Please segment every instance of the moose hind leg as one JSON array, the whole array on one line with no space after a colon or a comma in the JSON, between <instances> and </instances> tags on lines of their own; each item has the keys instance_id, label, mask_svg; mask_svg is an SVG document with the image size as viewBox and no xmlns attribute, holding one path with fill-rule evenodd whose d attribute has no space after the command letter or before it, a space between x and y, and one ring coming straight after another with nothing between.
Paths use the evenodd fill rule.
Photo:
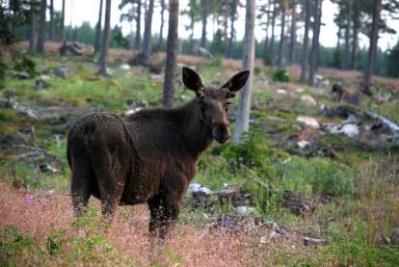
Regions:
<instances>
[{"instance_id":1,"label":"moose hind leg","mask_svg":"<svg viewBox=\"0 0 399 267\"><path fill-rule=\"evenodd\" d=\"M95 165L94 169L100 193L101 198L102 212L103 217L110 223L112 221L116 208L120 201L124 188L124 181L126 176L123 172L123 165L115 156L111 156L109 153L108 156L104 157L97 158L97 162L91 162Z\"/></svg>"},{"instance_id":2,"label":"moose hind leg","mask_svg":"<svg viewBox=\"0 0 399 267\"><path fill-rule=\"evenodd\" d=\"M171 202L165 201L163 209L164 209L164 212L160 222L159 232L159 236L162 243L165 239L166 239L169 233L171 227L174 223L178 217L180 208L179 207L179 203L175 202Z\"/></svg>"},{"instance_id":3,"label":"moose hind leg","mask_svg":"<svg viewBox=\"0 0 399 267\"><path fill-rule=\"evenodd\" d=\"M90 185L94 178L93 174L88 164L82 164L79 166L74 166L72 173L71 186L71 191L72 201L74 212L76 217L82 216L86 207L91 194L91 190Z\"/></svg>"}]
</instances>

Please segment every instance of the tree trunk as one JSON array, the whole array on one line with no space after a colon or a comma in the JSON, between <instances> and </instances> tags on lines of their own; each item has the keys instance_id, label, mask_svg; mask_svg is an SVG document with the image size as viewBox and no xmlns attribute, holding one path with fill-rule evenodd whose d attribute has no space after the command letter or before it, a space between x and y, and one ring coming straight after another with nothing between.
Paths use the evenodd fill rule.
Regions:
<instances>
[{"instance_id":1,"label":"tree trunk","mask_svg":"<svg viewBox=\"0 0 399 267\"><path fill-rule=\"evenodd\" d=\"M322 0L317 0L315 1L314 12L314 23L313 32L312 47L310 57L310 68L309 73L308 84L312 86L314 85L315 77L316 72L318 67L319 51L319 46L320 46L319 42L320 30L321 22Z\"/></svg>"},{"instance_id":2,"label":"tree trunk","mask_svg":"<svg viewBox=\"0 0 399 267\"><path fill-rule=\"evenodd\" d=\"M305 20L305 25L304 36L302 52L301 65L301 73L300 80L303 84L304 83L307 75L308 64L309 62L308 58L309 50L309 35L310 21L311 11L310 0L305 0L304 4Z\"/></svg>"},{"instance_id":3,"label":"tree trunk","mask_svg":"<svg viewBox=\"0 0 399 267\"><path fill-rule=\"evenodd\" d=\"M164 84L163 99L163 105L166 107L172 107L173 103L174 90L174 85L176 70L176 62L178 46L178 30L179 4L178 0L169 0L169 24L167 44L167 50L165 68Z\"/></svg>"},{"instance_id":4,"label":"tree trunk","mask_svg":"<svg viewBox=\"0 0 399 267\"><path fill-rule=\"evenodd\" d=\"M61 22L61 40L63 44L63 46L66 42L65 27L65 0L62 0L62 5Z\"/></svg>"},{"instance_id":5,"label":"tree trunk","mask_svg":"<svg viewBox=\"0 0 399 267\"><path fill-rule=\"evenodd\" d=\"M98 21L96 27L95 41L94 48L94 53L97 54L101 49L101 32L102 16L103 4L103 0L100 0L99 9Z\"/></svg>"},{"instance_id":6,"label":"tree trunk","mask_svg":"<svg viewBox=\"0 0 399 267\"><path fill-rule=\"evenodd\" d=\"M190 28L189 45L189 53L193 54L194 52L194 13L193 15L194 11L193 12L192 7L190 7Z\"/></svg>"},{"instance_id":7,"label":"tree trunk","mask_svg":"<svg viewBox=\"0 0 399 267\"><path fill-rule=\"evenodd\" d=\"M161 17L160 32L158 44L158 49L161 50L162 48L163 37L164 21L165 5L165 0L160 0L161 2Z\"/></svg>"},{"instance_id":8,"label":"tree trunk","mask_svg":"<svg viewBox=\"0 0 399 267\"><path fill-rule=\"evenodd\" d=\"M44 51L45 36L46 20L46 15L47 5L46 0L41 0L40 11L40 18L38 30L37 47L37 49L36 49L38 53L43 53Z\"/></svg>"},{"instance_id":9,"label":"tree trunk","mask_svg":"<svg viewBox=\"0 0 399 267\"><path fill-rule=\"evenodd\" d=\"M284 54L285 40L285 26L286 14L287 4L286 0L283 0L282 5L282 9L281 28L280 38L279 47L278 66L279 67L283 67L285 64Z\"/></svg>"},{"instance_id":10,"label":"tree trunk","mask_svg":"<svg viewBox=\"0 0 399 267\"><path fill-rule=\"evenodd\" d=\"M292 64L295 60L296 41L296 24L297 18L296 7L296 3L294 2L292 3L291 18L291 29L290 40L289 59L290 64Z\"/></svg>"},{"instance_id":11,"label":"tree trunk","mask_svg":"<svg viewBox=\"0 0 399 267\"><path fill-rule=\"evenodd\" d=\"M37 44L37 30L38 18L35 12L32 13L30 32L29 41L29 53L33 54L34 53L36 52Z\"/></svg>"},{"instance_id":12,"label":"tree trunk","mask_svg":"<svg viewBox=\"0 0 399 267\"><path fill-rule=\"evenodd\" d=\"M134 48L139 49L140 49L141 41L141 1L137 1L137 6L136 23L136 35L134 38Z\"/></svg>"},{"instance_id":13,"label":"tree trunk","mask_svg":"<svg viewBox=\"0 0 399 267\"><path fill-rule=\"evenodd\" d=\"M269 44L269 36L270 18L270 12L271 0L268 0L266 12L267 12L266 16L266 20L265 37L263 49L263 60L264 64L268 64L268 60Z\"/></svg>"},{"instance_id":14,"label":"tree trunk","mask_svg":"<svg viewBox=\"0 0 399 267\"><path fill-rule=\"evenodd\" d=\"M144 39L142 47L142 65L146 66L149 65L152 48L152 20L154 5L154 0L150 0L149 2L149 6L146 15L145 20L145 24Z\"/></svg>"},{"instance_id":15,"label":"tree trunk","mask_svg":"<svg viewBox=\"0 0 399 267\"><path fill-rule=\"evenodd\" d=\"M230 5L231 12L230 13L230 34L228 48L228 57L232 57L233 55L233 46L235 38L235 22L236 18L235 18L237 11L238 0L232 0L232 2Z\"/></svg>"},{"instance_id":16,"label":"tree trunk","mask_svg":"<svg viewBox=\"0 0 399 267\"><path fill-rule=\"evenodd\" d=\"M229 0L224 0L224 12L223 29L223 40L225 44L227 44L228 36L227 32L228 28L228 12ZM228 51L225 51L225 55L227 52ZM227 49L227 46L226 47Z\"/></svg>"},{"instance_id":17,"label":"tree trunk","mask_svg":"<svg viewBox=\"0 0 399 267\"><path fill-rule=\"evenodd\" d=\"M347 5L348 5L347 9L347 13L345 31L345 49L344 64L343 68L347 70L348 69L350 68L350 58L351 54L350 49L350 35L352 16L352 10L353 0L347 0Z\"/></svg>"},{"instance_id":18,"label":"tree trunk","mask_svg":"<svg viewBox=\"0 0 399 267\"><path fill-rule=\"evenodd\" d=\"M240 98L239 109L237 115L237 119L235 125L235 129L233 135L233 142L239 143L241 137L243 133L249 129L249 119L251 103L252 83L254 61L255 47L255 40L254 31L255 27L256 7L256 0L248 0L246 4L246 13L245 34L244 49L242 65L242 69L251 71L251 73L245 86L241 89L240 94Z\"/></svg>"},{"instance_id":19,"label":"tree trunk","mask_svg":"<svg viewBox=\"0 0 399 267\"><path fill-rule=\"evenodd\" d=\"M108 50L110 37L110 28L111 8L111 0L106 0L105 13L104 31L103 36L103 41L102 45L100 58L99 63L99 69L98 73L101 75L110 75L107 71Z\"/></svg>"},{"instance_id":20,"label":"tree trunk","mask_svg":"<svg viewBox=\"0 0 399 267\"><path fill-rule=\"evenodd\" d=\"M353 20L353 38L352 43L351 56L350 67L351 69L355 69L356 67L356 57L358 45L358 34L360 26L359 17L360 19L360 13L358 9L357 3L354 9Z\"/></svg>"},{"instance_id":21,"label":"tree trunk","mask_svg":"<svg viewBox=\"0 0 399 267\"><path fill-rule=\"evenodd\" d=\"M54 24L54 0L50 0L50 4L49 8L50 14L50 23L49 28L50 26L49 36L49 40L54 40L55 25Z\"/></svg>"},{"instance_id":22,"label":"tree trunk","mask_svg":"<svg viewBox=\"0 0 399 267\"><path fill-rule=\"evenodd\" d=\"M201 46L205 48L206 47L207 37L207 24L209 8L209 1L211 0L203 0L202 3L202 29L201 42Z\"/></svg>"},{"instance_id":23,"label":"tree trunk","mask_svg":"<svg viewBox=\"0 0 399 267\"><path fill-rule=\"evenodd\" d=\"M380 16L381 8L381 1L383 0L374 0L373 3L373 14L372 27L370 37L370 41L368 57L368 62L364 77L364 84L363 93L370 96L372 95L372 93L370 89L373 72L376 59L378 43L379 27Z\"/></svg>"},{"instance_id":24,"label":"tree trunk","mask_svg":"<svg viewBox=\"0 0 399 267\"><path fill-rule=\"evenodd\" d=\"M275 25L277 13L277 0L274 0L273 8L272 23L272 29L270 45L269 53L270 57L270 64L273 65L274 63L274 52L275 34Z\"/></svg>"}]
</instances>

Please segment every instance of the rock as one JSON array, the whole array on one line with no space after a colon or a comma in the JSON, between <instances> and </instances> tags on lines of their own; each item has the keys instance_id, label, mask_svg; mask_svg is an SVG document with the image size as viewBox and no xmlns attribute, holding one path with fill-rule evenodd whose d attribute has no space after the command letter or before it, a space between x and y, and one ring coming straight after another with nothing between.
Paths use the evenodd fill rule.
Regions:
<instances>
[{"instance_id":1,"label":"rock","mask_svg":"<svg viewBox=\"0 0 399 267\"><path fill-rule=\"evenodd\" d=\"M226 185L223 189L215 193L217 195L220 205L231 204L235 207L242 206L250 206L252 201L251 198L249 191L241 189L242 188L232 188Z\"/></svg>"},{"instance_id":2,"label":"rock","mask_svg":"<svg viewBox=\"0 0 399 267\"><path fill-rule=\"evenodd\" d=\"M190 183L187 192L192 198L192 205L194 208L211 206L211 204L208 198L208 196L213 194L213 191L208 188L197 183Z\"/></svg>"},{"instance_id":3,"label":"rock","mask_svg":"<svg viewBox=\"0 0 399 267\"><path fill-rule=\"evenodd\" d=\"M38 169L43 173L56 173L59 171L56 168L47 163L41 163L43 164L39 164Z\"/></svg>"},{"instance_id":4,"label":"rock","mask_svg":"<svg viewBox=\"0 0 399 267\"><path fill-rule=\"evenodd\" d=\"M121 70L126 70L126 71L130 69L130 66L128 64L124 63L125 64L121 64L118 68Z\"/></svg>"},{"instance_id":5,"label":"rock","mask_svg":"<svg viewBox=\"0 0 399 267\"><path fill-rule=\"evenodd\" d=\"M39 90L43 89L47 89L50 85L49 81L50 79L51 78L47 75L40 75L40 76L35 82L35 89Z\"/></svg>"},{"instance_id":6,"label":"rock","mask_svg":"<svg viewBox=\"0 0 399 267\"><path fill-rule=\"evenodd\" d=\"M59 47L59 52L62 56L67 55L83 55L83 51L81 46L78 43L74 42L64 42L60 48Z\"/></svg>"},{"instance_id":7,"label":"rock","mask_svg":"<svg viewBox=\"0 0 399 267\"><path fill-rule=\"evenodd\" d=\"M212 194L213 194L213 191L208 188L208 187L201 185L197 183L190 183L188 189L188 194L195 192L201 192L207 195Z\"/></svg>"},{"instance_id":8,"label":"rock","mask_svg":"<svg viewBox=\"0 0 399 267\"><path fill-rule=\"evenodd\" d=\"M306 140L301 140L297 142L298 147L302 149L303 149L311 145L311 142L310 142Z\"/></svg>"},{"instance_id":9,"label":"rock","mask_svg":"<svg viewBox=\"0 0 399 267\"><path fill-rule=\"evenodd\" d=\"M302 95L301 97L301 101L305 103L307 105L312 106L316 106L317 104L317 102L312 96L308 95Z\"/></svg>"},{"instance_id":10,"label":"rock","mask_svg":"<svg viewBox=\"0 0 399 267\"><path fill-rule=\"evenodd\" d=\"M310 203L308 203L303 199L298 195L300 194L287 190L284 192L283 199L283 206L290 209L291 212L297 215L308 215L313 213L315 209Z\"/></svg>"},{"instance_id":11,"label":"rock","mask_svg":"<svg viewBox=\"0 0 399 267\"><path fill-rule=\"evenodd\" d=\"M140 99L129 99L126 101L127 107L127 109L125 113L126 115L130 115L137 112L143 108L145 108L147 105L148 104L144 101Z\"/></svg>"},{"instance_id":12,"label":"rock","mask_svg":"<svg viewBox=\"0 0 399 267\"><path fill-rule=\"evenodd\" d=\"M279 94L284 95L288 94L286 93L288 92L284 89L277 89L277 91L275 91Z\"/></svg>"},{"instance_id":13,"label":"rock","mask_svg":"<svg viewBox=\"0 0 399 267\"><path fill-rule=\"evenodd\" d=\"M210 59L213 59L214 57L212 53L210 51L203 47L197 46L194 49L194 53L200 56L202 56L206 57Z\"/></svg>"},{"instance_id":14,"label":"rock","mask_svg":"<svg viewBox=\"0 0 399 267\"><path fill-rule=\"evenodd\" d=\"M347 136L352 138L357 136L360 134L360 130L358 126L357 125L358 120L355 116L351 115L346 119L346 120L341 123L337 125L328 125L327 128L328 129L330 133L337 134L341 134L341 133Z\"/></svg>"},{"instance_id":15,"label":"rock","mask_svg":"<svg viewBox=\"0 0 399 267\"><path fill-rule=\"evenodd\" d=\"M327 240L323 239L319 239L308 237L304 237L303 240L305 246L314 245L320 245L318 244L324 245L328 243Z\"/></svg>"},{"instance_id":16,"label":"rock","mask_svg":"<svg viewBox=\"0 0 399 267\"><path fill-rule=\"evenodd\" d=\"M391 233L390 238L392 244L398 246L399 246L399 227L395 228L394 228Z\"/></svg>"},{"instance_id":17,"label":"rock","mask_svg":"<svg viewBox=\"0 0 399 267\"><path fill-rule=\"evenodd\" d=\"M316 119L312 117L308 116L298 116L296 119L297 121L302 123L306 125L307 126L317 129L321 128L320 127L320 125Z\"/></svg>"},{"instance_id":18,"label":"rock","mask_svg":"<svg viewBox=\"0 0 399 267\"><path fill-rule=\"evenodd\" d=\"M31 77L29 73L25 71L18 71L20 72L15 72L13 73L14 77L19 78L17 79L23 80L30 79Z\"/></svg>"},{"instance_id":19,"label":"rock","mask_svg":"<svg viewBox=\"0 0 399 267\"><path fill-rule=\"evenodd\" d=\"M64 79L68 78L67 77L68 71L69 73L69 68L64 66L59 66L54 69L54 73L55 75Z\"/></svg>"},{"instance_id":20,"label":"rock","mask_svg":"<svg viewBox=\"0 0 399 267\"><path fill-rule=\"evenodd\" d=\"M235 208L234 209L234 210L238 215L243 216L248 216L256 213L256 209L254 207L244 206L239 206Z\"/></svg>"}]
</instances>

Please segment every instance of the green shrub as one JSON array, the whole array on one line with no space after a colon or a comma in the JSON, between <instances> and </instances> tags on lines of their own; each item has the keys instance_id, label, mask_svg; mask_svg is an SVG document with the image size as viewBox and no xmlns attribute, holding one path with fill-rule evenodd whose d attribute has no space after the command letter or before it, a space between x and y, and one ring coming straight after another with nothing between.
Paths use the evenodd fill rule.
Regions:
<instances>
[{"instance_id":1,"label":"green shrub","mask_svg":"<svg viewBox=\"0 0 399 267\"><path fill-rule=\"evenodd\" d=\"M34 60L24 55L25 56L17 56L13 58L14 64L14 69L18 71L26 71L32 77L36 75L37 73L36 68L36 64Z\"/></svg>"},{"instance_id":2,"label":"green shrub","mask_svg":"<svg viewBox=\"0 0 399 267\"><path fill-rule=\"evenodd\" d=\"M353 192L353 174L351 170L348 166L334 162L328 159L321 158L305 159L298 157L292 157L289 161L284 162L277 166L277 172L279 177L281 177L281 185L284 189L297 191L306 194L319 194L333 197L347 195Z\"/></svg>"},{"instance_id":3,"label":"green shrub","mask_svg":"<svg viewBox=\"0 0 399 267\"><path fill-rule=\"evenodd\" d=\"M291 78L290 78L289 74L286 69L276 69L272 74L272 79L273 81L286 82L290 82Z\"/></svg>"}]
</instances>

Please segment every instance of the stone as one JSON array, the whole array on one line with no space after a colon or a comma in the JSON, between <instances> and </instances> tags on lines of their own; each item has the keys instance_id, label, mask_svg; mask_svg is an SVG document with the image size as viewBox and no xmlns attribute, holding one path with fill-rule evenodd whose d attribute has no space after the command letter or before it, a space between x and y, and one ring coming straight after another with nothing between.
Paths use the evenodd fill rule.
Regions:
<instances>
[{"instance_id":1,"label":"stone","mask_svg":"<svg viewBox=\"0 0 399 267\"><path fill-rule=\"evenodd\" d=\"M25 71L21 71L17 72L14 72L14 77L19 78L17 79L23 80L30 79L31 77L29 73Z\"/></svg>"},{"instance_id":2,"label":"stone","mask_svg":"<svg viewBox=\"0 0 399 267\"><path fill-rule=\"evenodd\" d=\"M301 140L297 142L298 147L302 149L303 149L311 145L311 142L310 142L306 140Z\"/></svg>"},{"instance_id":3,"label":"stone","mask_svg":"<svg viewBox=\"0 0 399 267\"><path fill-rule=\"evenodd\" d=\"M395 228L392 231L390 236L391 242L394 245L399 246L399 227Z\"/></svg>"},{"instance_id":4,"label":"stone","mask_svg":"<svg viewBox=\"0 0 399 267\"><path fill-rule=\"evenodd\" d=\"M69 73L69 68L64 66L59 66L54 69L54 73L55 75L64 79L68 78L67 77L68 71Z\"/></svg>"},{"instance_id":5,"label":"stone","mask_svg":"<svg viewBox=\"0 0 399 267\"><path fill-rule=\"evenodd\" d=\"M302 95L301 97L301 101L305 103L304 104L311 106L316 106L317 104L317 102L312 96L308 95Z\"/></svg>"},{"instance_id":6,"label":"stone","mask_svg":"<svg viewBox=\"0 0 399 267\"><path fill-rule=\"evenodd\" d=\"M126 64L121 64L118 68L121 70L125 70L126 71L130 69L130 66L129 65L125 63Z\"/></svg>"},{"instance_id":7,"label":"stone","mask_svg":"<svg viewBox=\"0 0 399 267\"><path fill-rule=\"evenodd\" d=\"M315 118L308 116L301 116L303 115L296 117L296 121L300 122L304 124L309 127L316 128L314 129L318 129L320 128L320 124L319 123Z\"/></svg>"}]
</instances>

